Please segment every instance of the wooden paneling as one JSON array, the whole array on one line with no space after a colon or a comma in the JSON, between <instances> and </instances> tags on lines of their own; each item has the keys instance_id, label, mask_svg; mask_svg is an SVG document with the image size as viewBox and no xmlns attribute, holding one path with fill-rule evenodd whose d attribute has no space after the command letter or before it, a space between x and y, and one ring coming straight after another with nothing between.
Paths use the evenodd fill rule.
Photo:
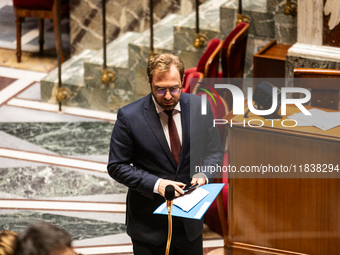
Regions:
<instances>
[{"instance_id":1,"label":"wooden paneling","mask_svg":"<svg viewBox=\"0 0 340 255\"><path fill-rule=\"evenodd\" d=\"M316 178L310 173L306 173L304 178L294 178L294 174L286 178L232 178L233 174L229 174L228 232L226 254L313 254L317 255L332 254L340 254L340 178ZM340 133L329 135L328 133L318 132L313 135L313 129L305 132L299 129L287 131L283 129L266 127L256 128L244 127L240 124L228 128L229 150L229 164L239 170L241 166L267 165L278 166L282 165L325 164L340 164ZM340 172L335 174L340 177Z\"/></svg>"},{"instance_id":2,"label":"wooden paneling","mask_svg":"<svg viewBox=\"0 0 340 255\"><path fill-rule=\"evenodd\" d=\"M339 106L340 76L340 70L325 69L303 68L294 68L294 78L299 78L294 80L294 86L304 88L311 89L311 106L319 107L328 109L339 110Z\"/></svg>"}]
</instances>

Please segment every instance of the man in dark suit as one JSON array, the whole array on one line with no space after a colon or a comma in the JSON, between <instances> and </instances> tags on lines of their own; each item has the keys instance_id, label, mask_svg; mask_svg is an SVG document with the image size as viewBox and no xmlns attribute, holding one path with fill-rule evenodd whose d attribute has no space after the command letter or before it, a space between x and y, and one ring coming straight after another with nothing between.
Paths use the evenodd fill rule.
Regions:
<instances>
[{"instance_id":1,"label":"man in dark suit","mask_svg":"<svg viewBox=\"0 0 340 255\"><path fill-rule=\"evenodd\" d=\"M112 178L128 187L126 216L127 232L133 243L134 254L139 255L165 254L168 227L166 216L152 214L164 201L165 186L173 185L177 196L184 194L183 189L188 183L203 185L212 180L208 173L195 173L195 166L206 165L220 165L222 160L222 149L217 130L213 126L213 116L209 105L207 115L201 115L201 101L200 97L181 92L184 73L184 66L180 58L170 54L162 54L149 59L147 72L152 93L143 98L119 109L117 119L112 134L110 148L108 171ZM196 255L203 254L202 239L203 221L174 217L173 222L173 236L170 250L171 254Z\"/></svg>"}]
</instances>

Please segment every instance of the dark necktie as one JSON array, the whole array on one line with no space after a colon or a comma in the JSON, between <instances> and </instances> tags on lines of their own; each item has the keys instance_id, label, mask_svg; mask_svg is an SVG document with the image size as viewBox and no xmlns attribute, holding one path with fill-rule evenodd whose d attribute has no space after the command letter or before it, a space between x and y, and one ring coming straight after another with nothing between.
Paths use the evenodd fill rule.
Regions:
<instances>
[{"instance_id":1,"label":"dark necktie","mask_svg":"<svg viewBox=\"0 0 340 255\"><path fill-rule=\"evenodd\" d=\"M177 166L179 161L181 149L181 145L175 122L173 118L172 110L164 110L164 111L168 116L168 124L170 140L171 151L176 164Z\"/></svg>"}]
</instances>

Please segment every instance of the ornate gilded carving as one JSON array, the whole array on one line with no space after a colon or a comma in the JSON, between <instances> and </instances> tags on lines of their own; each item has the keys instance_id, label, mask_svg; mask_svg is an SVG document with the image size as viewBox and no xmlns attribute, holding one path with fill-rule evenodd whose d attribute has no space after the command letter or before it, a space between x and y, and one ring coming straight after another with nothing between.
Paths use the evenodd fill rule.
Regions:
<instances>
[{"instance_id":1,"label":"ornate gilded carving","mask_svg":"<svg viewBox=\"0 0 340 255\"><path fill-rule=\"evenodd\" d=\"M326 2L324 8L324 13L326 16L330 15L329 21L328 22L328 26L330 30L333 30L340 22L340 1L338 0L326 0Z\"/></svg>"}]
</instances>

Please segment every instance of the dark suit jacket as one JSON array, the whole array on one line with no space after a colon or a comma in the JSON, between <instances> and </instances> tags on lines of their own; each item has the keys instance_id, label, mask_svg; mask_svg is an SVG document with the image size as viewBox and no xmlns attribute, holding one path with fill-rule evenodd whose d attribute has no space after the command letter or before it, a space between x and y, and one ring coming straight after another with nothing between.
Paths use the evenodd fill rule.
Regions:
<instances>
[{"instance_id":1,"label":"dark suit jacket","mask_svg":"<svg viewBox=\"0 0 340 255\"><path fill-rule=\"evenodd\" d=\"M126 218L127 232L130 237L138 241L155 245L160 245L167 240L167 215L154 215L153 211L166 200L158 194L153 193L154 184L160 178L183 182L189 184L191 180L190 173L190 167L202 165L212 165L221 164L222 158L222 149L216 128L212 128L213 116L210 107L207 115L201 116L201 97L183 93L180 100L182 127L182 147L178 168L176 166L162 128L151 94L137 101L119 109L117 119L111 137L108 171L112 178L128 187ZM183 219L188 240L194 240L202 233L203 223L199 220Z\"/></svg>"}]
</instances>

